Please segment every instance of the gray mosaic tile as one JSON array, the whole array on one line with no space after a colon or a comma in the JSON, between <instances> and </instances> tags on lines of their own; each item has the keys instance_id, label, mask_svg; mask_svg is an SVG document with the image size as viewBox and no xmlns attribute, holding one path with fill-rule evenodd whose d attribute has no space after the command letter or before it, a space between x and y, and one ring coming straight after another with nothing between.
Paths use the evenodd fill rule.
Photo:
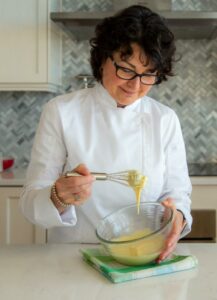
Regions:
<instances>
[{"instance_id":1,"label":"gray mosaic tile","mask_svg":"<svg viewBox=\"0 0 217 300\"><path fill-rule=\"evenodd\" d=\"M54 97L54 94L47 93L25 92L18 92L14 93L10 92L1 92L0 95L0 153L4 156L10 155L15 157L16 166L26 166L29 161L32 144L36 129L40 116L43 105L49 100Z\"/></svg>"},{"instance_id":2,"label":"gray mosaic tile","mask_svg":"<svg viewBox=\"0 0 217 300\"><path fill-rule=\"evenodd\" d=\"M63 7L64 11L76 11L80 10L85 11L94 11L98 10L102 11L111 10L112 8L112 0L106 0L108 1L100 0L77 0L63 0Z\"/></svg>"},{"instance_id":3,"label":"gray mosaic tile","mask_svg":"<svg viewBox=\"0 0 217 300\"><path fill-rule=\"evenodd\" d=\"M89 49L90 49L88 41L83 41L77 42L64 36L63 41L63 50L64 54L63 59L63 85L65 90L75 90L82 87L82 81L76 79L76 76L80 74L91 74L91 72L89 62Z\"/></svg>"},{"instance_id":4,"label":"gray mosaic tile","mask_svg":"<svg viewBox=\"0 0 217 300\"><path fill-rule=\"evenodd\" d=\"M203 11L201 10L208 11L213 11L217 10L217 1L215 0L172 0L172 9L175 10L188 10Z\"/></svg>"}]
</instances>

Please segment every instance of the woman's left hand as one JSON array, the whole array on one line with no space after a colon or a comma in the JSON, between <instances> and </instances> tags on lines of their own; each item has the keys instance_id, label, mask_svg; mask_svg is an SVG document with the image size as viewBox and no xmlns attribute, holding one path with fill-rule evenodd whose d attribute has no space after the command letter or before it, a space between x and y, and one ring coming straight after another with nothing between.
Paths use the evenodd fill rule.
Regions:
<instances>
[{"instance_id":1,"label":"woman's left hand","mask_svg":"<svg viewBox=\"0 0 217 300\"><path fill-rule=\"evenodd\" d=\"M167 258L173 252L176 247L178 241L180 237L180 235L184 227L185 223L183 216L181 212L176 210L176 208L173 199L169 198L160 203L166 207L170 207L173 209L175 217L174 216L173 225L171 231L168 238L167 239L165 248L163 252L161 253L156 261L159 263L163 260Z\"/></svg>"}]
</instances>

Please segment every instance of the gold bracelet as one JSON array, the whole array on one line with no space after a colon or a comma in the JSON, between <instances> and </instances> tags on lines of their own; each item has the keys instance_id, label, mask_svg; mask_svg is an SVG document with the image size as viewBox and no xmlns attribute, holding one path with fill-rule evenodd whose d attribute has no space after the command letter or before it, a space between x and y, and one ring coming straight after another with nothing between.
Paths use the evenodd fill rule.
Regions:
<instances>
[{"instance_id":1,"label":"gold bracelet","mask_svg":"<svg viewBox=\"0 0 217 300\"><path fill-rule=\"evenodd\" d=\"M66 208L71 206L73 204L69 203L65 203L58 197L56 189L56 185L54 184L51 189L51 194L52 194L55 201L57 203L62 207Z\"/></svg>"}]
</instances>

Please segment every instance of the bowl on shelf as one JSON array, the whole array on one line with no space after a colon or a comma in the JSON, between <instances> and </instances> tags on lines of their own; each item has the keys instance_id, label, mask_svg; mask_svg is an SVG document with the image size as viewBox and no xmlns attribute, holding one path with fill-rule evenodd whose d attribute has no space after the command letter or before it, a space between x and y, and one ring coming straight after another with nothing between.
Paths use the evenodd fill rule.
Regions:
<instances>
[{"instance_id":1,"label":"bowl on shelf","mask_svg":"<svg viewBox=\"0 0 217 300\"><path fill-rule=\"evenodd\" d=\"M172 209L164 206L160 203L148 202L144 202L140 204L140 211L138 215L137 210L137 204L133 205L127 206L107 216L100 221L96 229L96 235L102 245L106 251L110 255L118 262L127 265L143 265L154 261L159 255L165 247L165 242L171 230L174 213Z\"/></svg>"}]
</instances>

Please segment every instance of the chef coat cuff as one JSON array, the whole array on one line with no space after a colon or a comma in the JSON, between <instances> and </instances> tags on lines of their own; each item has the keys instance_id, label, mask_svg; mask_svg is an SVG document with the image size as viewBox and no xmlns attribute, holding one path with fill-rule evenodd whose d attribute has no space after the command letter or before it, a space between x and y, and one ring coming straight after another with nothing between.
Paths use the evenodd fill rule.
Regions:
<instances>
[{"instance_id":1,"label":"chef coat cuff","mask_svg":"<svg viewBox=\"0 0 217 300\"><path fill-rule=\"evenodd\" d=\"M60 215L59 211L57 209L50 198L51 188L50 186L47 187L37 191L37 194L34 200L34 205L35 219L36 223L48 229L48 228L65 226L73 226L77 223L77 219L74 206L69 207L65 212Z\"/></svg>"},{"instance_id":2,"label":"chef coat cuff","mask_svg":"<svg viewBox=\"0 0 217 300\"><path fill-rule=\"evenodd\" d=\"M179 211L183 214L183 217L186 224L184 226L180 235L180 239L187 235L191 230L192 221L192 217L189 211L190 210L188 210L180 205L177 205L176 208Z\"/></svg>"}]
</instances>

